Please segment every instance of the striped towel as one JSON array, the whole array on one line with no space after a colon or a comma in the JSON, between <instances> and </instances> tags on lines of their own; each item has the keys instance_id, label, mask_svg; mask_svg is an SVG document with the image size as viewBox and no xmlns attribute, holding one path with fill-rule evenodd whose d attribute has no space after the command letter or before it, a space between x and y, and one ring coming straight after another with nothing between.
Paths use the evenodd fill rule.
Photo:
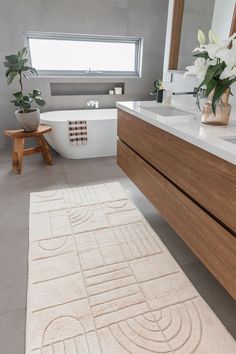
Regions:
<instances>
[{"instance_id":1,"label":"striped towel","mask_svg":"<svg viewBox=\"0 0 236 354\"><path fill-rule=\"evenodd\" d=\"M72 120L74 121L68 121L69 137L70 144L74 146L82 145L86 145L87 143L88 138L87 137L87 121L76 121Z\"/></svg>"}]
</instances>

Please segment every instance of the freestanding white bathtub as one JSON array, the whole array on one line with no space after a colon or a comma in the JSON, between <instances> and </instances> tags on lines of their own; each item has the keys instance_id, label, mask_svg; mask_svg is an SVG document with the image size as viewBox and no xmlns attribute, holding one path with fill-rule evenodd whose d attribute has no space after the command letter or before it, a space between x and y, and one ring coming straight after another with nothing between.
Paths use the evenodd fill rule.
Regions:
<instances>
[{"instance_id":1,"label":"freestanding white bathtub","mask_svg":"<svg viewBox=\"0 0 236 354\"><path fill-rule=\"evenodd\" d=\"M101 109L79 110L74 110L56 111L41 113L41 123L46 124L52 127L52 132L45 135L45 137L50 145L61 155L66 158L76 159L109 156L117 155L116 154L117 124L117 109ZM69 143L68 120L87 120L88 140L87 145L74 146Z\"/></svg>"}]
</instances>

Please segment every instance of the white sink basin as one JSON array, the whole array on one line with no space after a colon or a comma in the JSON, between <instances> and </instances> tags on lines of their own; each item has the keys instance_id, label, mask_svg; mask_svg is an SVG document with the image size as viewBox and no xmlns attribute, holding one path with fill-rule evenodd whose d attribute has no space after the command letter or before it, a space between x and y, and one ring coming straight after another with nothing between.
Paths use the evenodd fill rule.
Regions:
<instances>
[{"instance_id":1,"label":"white sink basin","mask_svg":"<svg viewBox=\"0 0 236 354\"><path fill-rule=\"evenodd\" d=\"M233 137L222 137L220 138L226 141L236 145L236 136L231 136Z\"/></svg>"},{"instance_id":2,"label":"white sink basin","mask_svg":"<svg viewBox=\"0 0 236 354\"><path fill-rule=\"evenodd\" d=\"M175 117L188 116L192 116L192 114L183 110L170 106L161 106L157 107L153 106L144 106L140 105L139 107L143 109L152 113L154 113L160 116L167 117Z\"/></svg>"}]
</instances>

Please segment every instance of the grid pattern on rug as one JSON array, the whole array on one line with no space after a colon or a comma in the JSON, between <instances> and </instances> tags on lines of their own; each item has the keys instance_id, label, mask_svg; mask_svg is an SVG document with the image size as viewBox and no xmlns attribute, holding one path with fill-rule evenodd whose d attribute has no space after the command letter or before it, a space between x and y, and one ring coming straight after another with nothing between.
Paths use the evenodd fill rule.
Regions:
<instances>
[{"instance_id":1,"label":"grid pattern on rug","mask_svg":"<svg viewBox=\"0 0 236 354\"><path fill-rule=\"evenodd\" d=\"M88 140L87 127L87 121L81 120L71 120L73 121L68 121L69 139L71 145L75 146L82 145L86 145Z\"/></svg>"},{"instance_id":2,"label":"grid pattern on rug","mask_svg":"<svg viewBox=\"0 0 236 354\"><path fill-rule=\"evenodd\" d=\"M28 299L27 307L26 354L143 354L160 353L183 354L198 353L231 354L236 353L235 342L204 301L176 263L157 235L151 228L142 215L125 194L119 183L107 184L45 192L31 194Z\"/></svg>"}]
</instances>

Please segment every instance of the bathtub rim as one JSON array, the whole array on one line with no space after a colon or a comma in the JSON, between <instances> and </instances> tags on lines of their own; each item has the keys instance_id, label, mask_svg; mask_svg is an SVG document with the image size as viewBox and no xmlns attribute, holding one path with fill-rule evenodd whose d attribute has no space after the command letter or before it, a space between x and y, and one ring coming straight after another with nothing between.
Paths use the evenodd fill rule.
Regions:
<instances>
[{"instance_id":1,"label":"bathtub rim","mask_svg":"<svg viewBox=\"0 0 236 354\"><path fill-rule=\"evenodd\" d=\"M73 121L74 120L82 120L93 121L97 121L102 120L100 121L111 120L117 120L117 113L118 109L114 107L115 108L111 108L85 109L77 109L59 110L55 110L51 111L43 112L40 113L40 120L43 122L50 122L65 123L69 121L69 120ZM53 114L59 113L60 114L64 114L62 113L68 114L68 112L84 112L82 111L90 112L94 112L101 113L101 117L96 116L96 118L94 117L89 117L73 118L72 116L70 120L70 118L64 119L53 118ZM114 114L116 111L116 116L108 117L106 117L102 116L102 111L106 111L106 113L111 110Z\"/></svg>"}]
</instances>

